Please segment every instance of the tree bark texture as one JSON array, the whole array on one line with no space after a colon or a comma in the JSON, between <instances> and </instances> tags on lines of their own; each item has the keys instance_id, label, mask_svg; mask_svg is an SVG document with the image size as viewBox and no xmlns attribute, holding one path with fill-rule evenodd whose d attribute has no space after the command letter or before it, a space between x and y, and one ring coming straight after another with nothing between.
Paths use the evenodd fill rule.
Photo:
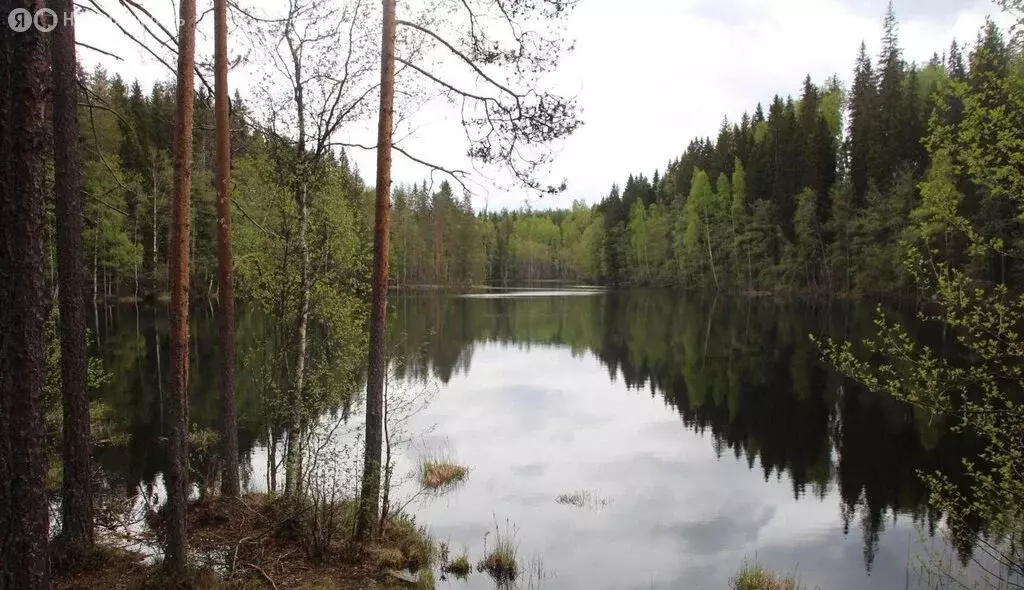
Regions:
<instances>
[{"instance_id":1,"label":"tree bark texture","mask_svg":"<svg viewBox=\"0 0 1024 590\"><path fill-rule=\"evenodd\" d=\"M47 543L49 522L45 483L47 464L43 399L45 322L49 305L46 292L44 233L46 160L49 138L45 108L49 85L46 36L34 27L16 33L8 24L8 15L15 8L34 13L37 7L35 0L0 0L0 113L0 588L35 589L49 587Z\"/></svg>"},{"instance_id":2,"label":"tree bark texture","mask_svg":"<svg viewBox=\"0 0 1024 590\"><path fill-rule=\"evenodd\" d=\"M57 26L50 36L53 89L53 148L55 183L55 218L58 266L63 414L63 474L61 515L61 538L68 545L81 548L91 545L93 540L93 519L91 469L91 437L87 383L86 324L83 293L84 285L82 262L82 166L79 147L79 129L77 96L75 32L73 20L65 22L62 15L74 13L74 0L52 0L51 7L58 15Z\"/></svg>"},{"instance_id":3,"label":"tree bark texture","mask_svg":"<svg viewBox=\"0 0 1024 590\"><path fill-rule=\"evenodd\" d=\"M189 286L189 243L191 231L190 190L192 154L196 4L194 0L181 0L180 12L179 52L177 66L177 86L174 134L172 223L169 249L170 309L170 377L168 451L167 530L165 566L172 575L181 576L185 573L187 540L186 525L186 511L189 487L188 446L189 410L188 401L189 324L188 320Z\"/></svg>"},{"instance_id":4,"label":"tree bark texture","mask_svg":"<svg viewBox=\"0 0 1024 590\"><path fill-rule=\"evenodd\" d=\"M364 466L357 531L357 539L366 540L375 535L379 509L380 493L384 381L386 366L385 354L389 235L391 200L391 171L395 70L396 0L383 0L382 55L377 157L376 200L374 234L374 245L366 402L366 428Z\"/></svg>"},{"instance_id":5,"label":"tree bark texture","mask_svg":"<svg viewBox=\"0 0 1024 590\"><path fill-rule=\"evenodd\" d=\"M236 400L235 393L236 340L235 335L235 306L233 290L232 217L230 162L229 98L227 57L227 0L215 0L215 88L217 212L219 323L220 375L219 374L222 478L221 494L235 498L240 495Z\"/></svg>"}]
</instances>

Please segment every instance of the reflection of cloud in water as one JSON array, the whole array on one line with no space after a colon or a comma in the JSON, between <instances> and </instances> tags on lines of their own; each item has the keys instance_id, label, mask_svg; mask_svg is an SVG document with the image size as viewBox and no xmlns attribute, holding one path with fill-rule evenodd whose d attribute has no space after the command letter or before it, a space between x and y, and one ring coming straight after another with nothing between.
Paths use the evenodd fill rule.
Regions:
<instances>
[{"instance_id":1,"label":"reflection of cloud in water","mask_svg":"<svg viewBox=\"0 0 1024 590\"><path fill-rule=\"evenodd\" d=\"M520 477L539 477L543 475L546 469L546 465L540 462L536 463L512 466L510 470L512 473Z\"/></svg>"},{"instance_id":2,"label":"reflection of cloud in water","mask_svg":"<svg viewBox=\"0 0 1024 590\"><path fill-rule=\"evenodd\" d=\"M760 531L770 523L776 511L772 506L753 507L752 513L747 507L737 507L728 513L717 514L705 519L687 523L658 524L650 530L654 536L671 536L685 540L688 553L699 555L715 555L724 550L742 545L759 538Z\"/></svg>"},{"instance_id":3,"label":"reflection of cloud in water","mask_svg":"<svg viewBox=\"0 0 1024 590\"><path fill-rule=\"evenodd\" d=\"M911 474L899 482L903 502L877 507L887 515L919 505L911 470L924 464L925 454L894 455L889 471L871 469L879 460L878 449L905 442L906 425L886 422L869 398L847 397L859 404L835 407L803 336L811 329L803 309L784 314L776 303L719 304L711 324L705 304L674 295L632 297L610 295L586 298L442 299L442 305L417 302L409 321L445 326L444 359L460 347L473 347L473 369L450 380L420 422L435 425L473 472L464 489L438 503L424 506L417 516L442 536L481 550L482 534L507 518L518 527L521 552L538 555L559 572L558 588L722 588L746 559L783 571L798 569L804 582L840 590L903 585L911 525L907 518L883 530L871 574L865 572L861 530L844 536L839 507L843 497L835 478L845 473L853 495L879 482L873 474ZM599 510L575 510L555 502L557 496L585 489L615 501ZM793 395L794 371L802 370L811 392L804 396ZM844 439L833 439L828 421L853 416L844 422ZM824 481L822 500L801 491ZM468 582L467 590L489 587L485 576ZM843 445L844 465L835 462L832 443ZM436 314L432 321L420 321L421 313ZM880 438L884 444L862 445Z\"/></svg>"}]
</instances>

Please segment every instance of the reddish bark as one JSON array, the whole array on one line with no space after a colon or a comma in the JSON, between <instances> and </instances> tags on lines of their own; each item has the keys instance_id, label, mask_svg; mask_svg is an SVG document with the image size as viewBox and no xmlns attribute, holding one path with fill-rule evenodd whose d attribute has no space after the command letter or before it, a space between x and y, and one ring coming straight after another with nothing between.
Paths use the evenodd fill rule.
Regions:
<instances>
[{"instance_id":1,"label":"reddish bark","mask_svg":"<svg viewBox=\"0 0 1024 590\"><path fill-rule=\"evenodd\" d=\"M185 574L187 541L186 508L189 487L188 446L189 409L188 405L189 261L189 247L191 219L190 202L194 93L194 73L196 9L195 0L182 0L180 8L180 26L174 141L172 221L168 261L171 301L169 310L170 322L170 384L168 416L167 527L165 566L171 574L179 576Z\"/></svg>"},{"instance_id":2,"label":"reddish bark","mask_svg":"<svg viewBox=\"0 0 1024 590\"><path fill-rule=\"evenodd\" d=\"M395 0L383 0L382 51L381 81L377 155L376 202L374 234L374 246L366 403L366 429L364 467L357 532L357 539L366 540L375 535L379 509L380 493L384 381L386 366L385 354L389 235L391 200L391 171L395 76L395 41L396 33Z\"/></svg>"},{"instance_id":3,"label":"reddish bark","mask_svg":"<svg viewBox=\"0 0 1024 590\"><path fill-rule=\"evenodd\" d=\"M227 0L215 0L215 102L216 124L216 160L218 267L220 370L219 376L222 478L221 494L237 498L240 494L235 383L236 348L235 329L235 306L233 290L232 231L232 211L230 177L230 157L229 102L227 55Z\"/></svg>"}]
</instances>

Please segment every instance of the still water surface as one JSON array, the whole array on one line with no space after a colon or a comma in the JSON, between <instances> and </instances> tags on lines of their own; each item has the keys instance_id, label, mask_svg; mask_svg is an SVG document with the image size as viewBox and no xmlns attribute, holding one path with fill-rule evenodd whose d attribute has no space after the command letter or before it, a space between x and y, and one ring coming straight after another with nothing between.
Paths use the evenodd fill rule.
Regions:
<instances>
[{"instance_id":1,"label":"still water surface","mask_svg":"<svg viewBox=\"0 0 1024 590\"><path fill-rule=\"evenodd\" d=\"M856 336L870 323L871 307L834 306L826 309L779 301L686 296L665 292L612 293L591 290L566 293L515 292L512 297L398 293L391 298L390 323L395 386L437 390L431 405L412 419L409 431L422 434L405 454L403 469L425 453L445 453L472 468L466 483L442 497L415 502L410 506L436 537L478 559L496 526L514 529L523 561L542 562L546 588L722 588L745 560L796 573L810 587L842 589L915 587L917 554L944 546L940 541L921 542L942 519L929 510L916 470L942 470L957 478L960 457L974 452L971 441L949 434L945 425L887 398L847 384L821 365L808 333ZM109 371L118 376L103 392L133 435L129 448L99 455L112 485L129 491L159 477L161 458L156 437L160 429L160 373L166 371L166 319L132 308L97 318L100 347ZM216 416L216 326L211 315L194 315L192 416L196 424L213 424ZM246 472L249 488L263 488L264 438L243 366L239 384L242 448L254 466ZM493 588L486 574L474 573L468 580L441 583L453 588ZM245 313L239 323L239 338L259 332L260 317ZM556 501L558 495L581 492L583 507Z\"/></svg>"}]
</instances>

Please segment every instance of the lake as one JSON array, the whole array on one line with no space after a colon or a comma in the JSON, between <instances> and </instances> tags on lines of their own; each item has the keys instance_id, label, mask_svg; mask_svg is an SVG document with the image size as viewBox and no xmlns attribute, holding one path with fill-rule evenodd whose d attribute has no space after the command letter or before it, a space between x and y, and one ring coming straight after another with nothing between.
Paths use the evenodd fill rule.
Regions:
<instances>
[{"instance_id":1,"label":"lake","mask_svg":"<svg viewBox=\"0 0 1024 590\"><path fill-rule=\"evenodd\" d=\"M954 551L941 537L942 516L930 509L917 472L942 470L959 482L961 457L976 453L975 442L951 433L942 421L844 381L823 366L809 334L855 337L869 332L874 306L837 304L824 307L783 300L704 296L658 291L614 292L582 290L489 292L483 294L393 293L389 321L393 389L432 393L432 401L406 422L410 440L397 470L405 475L424 454L445 454L470 467L468 480L443 496L414 498L408 509L456 552L464 546L475 563L499 529L514 532L522 562L544 576L523 577L523 588L723 588L745 561L792 573L811 588L847 589L919 587L918 557L931 549L955 561L970 554L969 543ZM130 493L160 484L161 380L166 376L167 319L162 312L130 307L98 311L94 328L106 370L117 376L99 392L132 437L126 448L101 449L97 455L110 489ZM208 307L193 310L192 419L197 425L213 425L216 417L216 323ZM252 367L240 354L239 395L241 448L252 466L242 472L248 489L265 489L266 437L250 393ZM239 319L240 348L259 330L260 316L244 312ZM473 573L467 581L446 580L441 588L493 588L486 573ZM363 408L357 405L338 413L357 424ZM408 483L399 489L398 500L414 495ZM924 327L918 334L942 341Z\"/></svg>"}]
</instances>

